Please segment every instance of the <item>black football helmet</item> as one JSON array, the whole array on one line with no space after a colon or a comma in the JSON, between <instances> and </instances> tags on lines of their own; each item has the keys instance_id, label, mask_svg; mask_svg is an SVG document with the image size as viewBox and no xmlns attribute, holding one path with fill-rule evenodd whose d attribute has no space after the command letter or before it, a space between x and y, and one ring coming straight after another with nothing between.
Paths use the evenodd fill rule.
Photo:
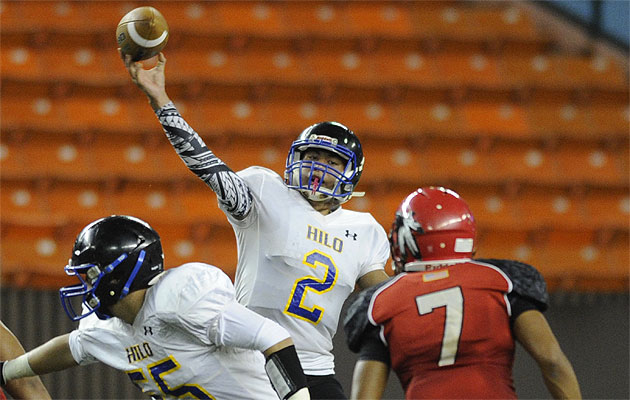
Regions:
<instances>
[{"instance_id":1,"label":"black football helmet","mask_svg":"<svg viewBox=\"0 0 630 400\"><path fill-rule=\"evenodd\" d=\"M110 319L109 307L133 291L149 287L156 276L163 272L163 253L159 234L145 222L135 217L114 215L100 219L89 224L80 232L75 242L72 255L65 269L66 274L77 277L80 283L60 288L60 296L63 307L70 319L76 321L94 313L101 319ZM83 308L80 314L76 312L71 300L77 296L81 296Z\"/></svg>"},{"instance_id":2,"label":"black football helmet","mask_svg":"<svg viewBox=\"0 0 630 400\"><path fill-rule=\"evenodd\" d=\"M320 122L305 129L292 144L286 161L285 182L289 188L300 190L309 200L321 201L333 198L337 198L341 204L350 199L362 173L364 162L362 147L358 138L348 127L336 122ZM345 163L343 170L339 170L319 161L304 160L304 151L315 148L326 150L342 158ZM319 184L320 179L314 180L313 171L318 171L322 174L321 181L327 173L336 179L336 183L332 189Z\"/></svg>"}]
</instances>

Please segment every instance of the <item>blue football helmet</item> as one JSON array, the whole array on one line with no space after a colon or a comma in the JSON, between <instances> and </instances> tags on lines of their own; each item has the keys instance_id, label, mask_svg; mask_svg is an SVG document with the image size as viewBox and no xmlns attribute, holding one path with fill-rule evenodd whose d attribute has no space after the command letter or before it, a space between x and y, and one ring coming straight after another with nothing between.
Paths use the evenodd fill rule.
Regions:
<instances>
[{"instance_id":1,"label":"blue football helmet","mask_svg":"<svg viewBox=\"0 0 630 400\"><path fill-rule=\"evenodd\" d=\"M66 274L78 277L79 284L63 287L59 290L62 306L67 314L74 322L94 313L101 319L107 319L112 316L108 308L131 292L151 286L153 279L163 271L163 255L160 238L157 232L145 222L137 218L128 216L109 216L90 223L79 233L73 248L73 253L65 270ZM72 300L77 297L81 297L81 313L75 310Z\"/></svg>"},{"instance_id":2,"label":"blue football helmet","mask_svg":"<svg viewBox=\"0 0 630 400\"><path fill-rule=\"evenodd\" d=\"M300 191L310 200L321 201L336 198L341 204L347 201L353 196L353 191L358 183L364 166L364 158L361 144L355 134L345 126L336 122L320 122L305 129L292 144L287 158L284 178L288 187ZM304 160L304 153L310 149L319 149L328 151L341 158L344 164L343 169L337 169L324 163L313 160ZM320 184L327 175L334 176L336 183L331 189ZM316 170L321 174L321 178L313 176Z\"/></svg>"}]
</instances>

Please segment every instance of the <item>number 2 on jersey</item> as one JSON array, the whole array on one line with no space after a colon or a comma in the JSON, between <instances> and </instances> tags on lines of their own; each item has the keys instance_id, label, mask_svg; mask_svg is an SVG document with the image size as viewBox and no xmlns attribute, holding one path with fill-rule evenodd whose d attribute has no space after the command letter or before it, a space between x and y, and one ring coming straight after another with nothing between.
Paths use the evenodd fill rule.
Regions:
<instances>
[{"instance_id":1,"label":"number 2 on jersey","mask_svg":"<svg viewBox=\"0 0 630 400\"><path fill-rule=\"evenodd\" d=\"M331 257L317 250L306 254L303 260L304 264L312 268L316 269L318 265L324 266L326 269L323 279L319 279L312 276L308 276L297 279L292 290L292 294L288 302L285 312L290 315L317 324L322 319L324 309L315 305L311 309L302 304L309 291L313 291L319 294L330 291L335 284L338 276L335 264Z\"/></svg>"},{"instance_id":2,"label":"number 2 on jersey","mask_svg":"<svg viewBox=\"0 0 630 400\"><path fill-rule=\"evenodd\" d=\"M420 315L425 315L433 312L435 308L446 307L445 319L440 358L438 362L438 366L445 366L454 364L461 334L463 319L463 295L460 287L452 287L452 288L441 290L416 297L416 302Z\"/></svg>"}]
</instances>

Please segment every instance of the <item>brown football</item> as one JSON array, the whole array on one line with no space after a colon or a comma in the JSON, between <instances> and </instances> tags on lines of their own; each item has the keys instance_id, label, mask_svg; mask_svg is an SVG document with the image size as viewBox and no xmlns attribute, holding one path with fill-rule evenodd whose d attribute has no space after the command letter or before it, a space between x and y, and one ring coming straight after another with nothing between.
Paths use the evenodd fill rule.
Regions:
<instances>
[{"instance_id":1,"label":"brown football","mask_svg":"<svg viewBox=\"0 0 630 400\"><path fill-rule=\"evenodd\" d=\"M134 9L126 14L119 22L116 31L116 35L118 46L121 49L122 53L131 55L133 61L139 61L148 59L158 54L165 46L168 40L169 34L167 22L161 13L153 7L147 6L143 6Z\"/></svg>"}]
</instances>

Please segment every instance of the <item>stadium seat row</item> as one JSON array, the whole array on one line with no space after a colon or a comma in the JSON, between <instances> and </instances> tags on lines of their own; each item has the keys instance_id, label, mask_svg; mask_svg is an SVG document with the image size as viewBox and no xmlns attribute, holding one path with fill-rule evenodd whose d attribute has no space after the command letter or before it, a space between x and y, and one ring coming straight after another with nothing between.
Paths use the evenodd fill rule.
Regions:
<instances>
[{"instance_id":1,"label":"stadium seat row","mask_svg":"<svg viewBox=\"0 0 630 400\"><path fill-rule=\"evenodd\" d=\"M376 50L358 50L354 47L337 45L332 49L329 43L320 49L294 50L292 45L257 47L249 46L243 49L230 49L220 43L210 48L175 48L166 50L169 84L196 82L243 84L257 84L261 83L294 85L335 84L381 87L394 85L423 88L463 86L493 90L528 87L554 88L567 90L574 88L625 91L628 81L626 67L609 58L601 56L590 57L577 55L553 54L490 53L474 48L459 48L448 51L424 51L412 46L400 47L388 44ZM49 82L62 81L84 85L114 86L128 84L128 77L114 45L102 47L70 46L33 47L3 43L1 50L2 78L23 81Z\"/></svg>"},{"instance_id":2,"label":"stadium seat row","mask_svg":"<svg viewBox=\"0 0 630 400\"><path fill-rule=\"evenodd\" d=\"M153 4L166 18L173 34L221 35L238 33L242 35L252 35L277 38L311 36L334 37L361 37L370 36L400 39L442 38L463 41L511 40L524 41L540 40L532 19L517 7L506 3L481 6L471 3L447 1L380 1L358 2L320 1L307 2L285 1L256 1L250 2L228 1L180 1L176 2L157 2ZM123 15L133 8L144 4L140 2L101 1L97 2L30 1L26 2L3 2L1 8L2 32L35 32L48 31L77 34L109 33L113 36L116 25Z\"/></svg>"},{"instance_id":3,"label":"stadium seat row","mask_svg":"<svg viewBox=\"0 0 630 400\"><path fill-rule=\"evenodd\" d=\"M526 232L507 230L486 230L479 233L478 245L481 250L477 255L516 259L536 265L546 279L551 289L559 288L581 290L624 290L628 277L629 254L627 250L628 232L618 234L605 243L601 243L593 232L583 232L568 230L557 230L548 232L533 240ZM63 235L59 234L58 229L49 227L18 227L4 224L2 232L2 270L3 284L56 288L70 281L62 270L69 257L75 235L80 231L81 226L74 227ZM197 235L188 226L156 223L149 217L148 221L160 232L166 257L165 264L167 268L191 261L202 261L220 266L229 275L233 277L235 272L236 250L235 240L230 229L208 228L204 235Z\"/></svg>"},{"instance_id":4,"label":"stadium seat row","mask_svg":"<svg viewBox=\"0 0 630 400\"><path fill-rule=\"evenodd\" d=\"M363 184L402 183L407 184L470 181L486 184L513 182L527 182L556 187L582 185L604 187L627 187L629 158L627 147L609 148L589 143L568 143L551 150L534 142L496 142L487 149L473 143L435 138L414 144L393 140L388 143L365 141L366 167L361 179ZM118 179L153 182L164 182L195 179L159 132L155 132L160 144L145 144L141 138L113 139L105 134L97 135L94 140L85 144L53 138L43 139L32 138L20 143L0 142L1 178L26 180L42 178L78 181L97 181ZM209 142L209 147L235 171L253 165L262 165L282 174L290 140L279 144L260 139L255 141Z\"/></svg>"},{"instance_id":5,"label":"stadium seat row","mask_svg":"<svg viewBox=\"0 0 630 400\"><path fill-rule=\"evenodd\" d=\"M219 226L226 225L225 215L218 209L214 193L200 181L168 183L150 182L116 182L22 181L4 180L1 195L2 214L0 221L15 223L26 220L29 224L63 225L73 222L84 224L94 219L111 214L127 214L158 221L164 224L182 224L193 225L197 223ZM591 188L580 191L550 187L521 185L516 193L507 192L495 185L483 185L461 182L447 185L457 191L467 200L481 227L495 230L516 227L523 231L539 229L580 229L586 231L602 229L628 230L627 222L630 215L630 194L627 188ZM417 187L433 184L422 180L411 183L391 185L361 185L366 192L365 197L355 199L348 205L352 209L371 212L384 226L389 226L396 210L405 195Z\"/></svg>"},{"instance_id":6,"label":"stadium seat row","mask_svg":"<svg viewBox=\"0 0 630 400\"><path fill-rule=\"evenodd\" d=\"M190 124L203 135L220 136L227 132L249 136L280 137L291 138L307 126L318 121L335 120L342 122L364 137L393 139L403 137L416 138L418 134L458 138L490 136L510 140L561 138L592 141L626 139L630 120L629 103L615 99L598 102L577 103L569 97L558 95L552 98L533 98L525 102L516 102L507 98L487 98L454 103L444 96L426 96L418 98L406 98L399 102L389 102L376 95L348 99L343 97L325 101L312 98L277 98L254 100L210 97L201 99L172 97L180 111ZM104 132L135 136L160 130L157 120L139 92L125 99L118 97L85 96L51 97L45 93L4 95L0 108L2 114L1 127L4 132L20 131L51 132Z\"/></svg>"}]
</instances>

